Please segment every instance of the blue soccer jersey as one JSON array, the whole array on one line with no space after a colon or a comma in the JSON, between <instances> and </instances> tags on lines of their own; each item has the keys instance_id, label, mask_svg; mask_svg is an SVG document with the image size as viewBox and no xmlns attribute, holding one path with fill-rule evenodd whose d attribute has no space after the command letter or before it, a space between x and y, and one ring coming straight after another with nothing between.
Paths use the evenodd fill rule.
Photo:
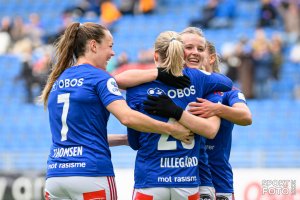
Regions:
<instances>
[{"instance_id":1,"label":"blue soccer jersey","mask_svg":"<svg viewBox=\"0 0 300 200\"><path fill-rule=\"evenodd\" d=\"M119 90L115 80L106 72L100 69L94 67L88 64L82 64L84 65L74 66L67 69L63 72L54 84L49 95L48 104L50 126L52 135L52 144L47 164L47 177L74 176L113 176L114 174L111 159L111 155L107 139L107 131L106 127L109 116L109 112L106 108L112 101L124 99Z\"/></svg>"},{"instance_id":2,"label":"blue soccer jersey","mask_svg":"<svg viewBox=\"0 0 300 200\"><path fill-rule=\"evenodd\" d=\"M208 155L208 161L211 173L212 179L213 184L217 193L233 193L233 175L232 168L229 162L232 140L232 132L234 125L233 123L225 119L221 119L221 123L220 128L215 138L206 140L206 151ZM236 103L246 103L244 95L238 90L234 89L228 92L222 93L213 93L217 98L222 97L222 104L232 107Z\"/></svg>"},{"instance_id":3,"label":"blue soccer jersey","mask_svg":"<svg viewBox=\"0 0 300 200\"><path fill-rule=\"evenodd\" d=\"M135 166L135 188L162 187L197 187L199 184L199 174L198 161L200 150L200 136L196 134L191 145L187 145L175 139L171 136L143 132L143 134L128 128L128 138L130 146L134 149L138 149ZM220 74L207 74L199 70L186 68L183 73L191 78L191 86L183 89L177 89L173 87L167 86L158 81L155 81L127 89L127 101L130 107L161 121L167 122L169 119L157 116L150 115L143 110L143 102L147 99L147 95L154 95L167 94L179 107L186 108L189 103L196 100L196 97L201 97L215 90L216 88L227 91L231 89L232 83L230 79Z\"/></svg>"},{"instance_id":4,"label":"blue soccer jersey","mask_svg":"<svg viewBox=\"0 0 300 200\"><path fill-rule=\"evenodd\" d=\"M206 186L213 187L212 178L212 177L209 166L208 161L208 155L207 155L205 147L206 143L206 139L205 137L201 137L200 142L200 146L199 163L199 170L200 186Z\"/></svg>"},{"instance_id":5,"label":"blue soccer jersey","mask_svg":"<svg viewBox=\"0 0 300 200\"><path fill-rule=\"evenodd\" d=\"M199 166L200 182L200 186L206 186L213 187L212 177L209 166L208 160L208 156L206 152L206 142L207 138L203 137L201 137L200 144ZM221 103L222 101L222 100L221 96L217 95L214 94L216 94L214 91L214 93L207 95L205 98L210 101L216 103Z\"/></svg>"}]
</instances>

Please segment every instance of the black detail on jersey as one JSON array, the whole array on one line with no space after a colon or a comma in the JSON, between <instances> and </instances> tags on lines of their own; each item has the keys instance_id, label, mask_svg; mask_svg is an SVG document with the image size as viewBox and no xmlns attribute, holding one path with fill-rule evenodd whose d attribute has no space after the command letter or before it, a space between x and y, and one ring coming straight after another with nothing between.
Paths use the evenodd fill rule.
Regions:
<instances>
[{"instance_id":1,"label":"black detail on jersey","mask_svg":"<svg viewBox=\"0 0 300 200\"><path fill-rule=\"evenodd\" d=\"M216 197L216 200L229 200L226 196L220 195Z\"/></svg>"},{"instance_id":2,"label":"black detail on jersey","mask_svg":"<svg viewBox=\"0 0 300 200\"><path fill-rule=\"evenodd\" d=\"M200 196L200 200L213 200L212 196L208 194L201 194Z\"/></svg>"}]
</instances>

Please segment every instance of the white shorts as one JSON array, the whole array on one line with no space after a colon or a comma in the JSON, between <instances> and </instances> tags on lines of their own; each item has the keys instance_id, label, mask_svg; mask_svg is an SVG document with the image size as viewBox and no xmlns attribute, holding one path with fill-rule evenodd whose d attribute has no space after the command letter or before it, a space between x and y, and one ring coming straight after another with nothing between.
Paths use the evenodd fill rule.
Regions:
<instances>
[{"instance_id":1,"label":"white shorts","mask_svg":"<svg viewBox=\"0 0 300 200\"><path fill-rule=\"evenodd\" d=\"M199 187L187 188L163 188L158 187L156 188L151 188L135 189L134 191L133 200L200 200L199 191Z\"/></svg>"},{"instance_id":2,"label":"white shorts","mask_svg":"<svg viewBox=\"0 0 300 200\"><path fill-rule=\"evenodd\" d=\"M117 194L115 181L114 177L110 176L106 177L89 177L73 176L68 177L54 177L46 179L45 188L45 199L48 200L95 200L93 199L102 200L117 200Z\"/></svg>"},{"instance_id":3,"label":"white shorts","mask_svg":"<svg viewBox=\"0 0 300 200\"><path fill-rule=\"evenodd\" d=\"M234 195L233 193L216 193L216 200L235 200Z\"/></svg>"},{"instance_id":4,"label":"white shorts","mask_svg":"<svg viewBox=\"0 0 300 200\"><path fill-rule=\"evenodd\" d=\"M216 200L216 196L214 187L206 186L200 186L199 189L200 196L200 200Z\"/></svg>"}]
</instances>

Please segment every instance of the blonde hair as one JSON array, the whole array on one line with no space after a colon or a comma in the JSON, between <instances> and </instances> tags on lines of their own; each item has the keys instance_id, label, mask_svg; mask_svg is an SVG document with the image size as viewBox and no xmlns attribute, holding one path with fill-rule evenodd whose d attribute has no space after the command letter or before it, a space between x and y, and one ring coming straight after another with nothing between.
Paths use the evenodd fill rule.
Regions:
<instances>
[{"instance_id":1,"label":"blonde hair","mask_svg":"<svg viewBox=\"0 0 300 200\"><path fill-rule=\"evenodd\" d=\"M167 72L170 72L172 75L177 76L182 76L182 69L183 71L185 61L184 60L184 46L180 36L178 33L171 31L166 31L161 33L160 33L156 40L154 47L155 47L155 52L157 52L161 61L161 65L163 65L159 67L165 67Z\"/></svg>"},{"instance_id":2,"label":"blonde hair","mask_svg":"<svg viewBox=\"0 0 300 200\"><path fill-rule=\"evenodd\" d=\"M204 38L204 34L202 30L196 27L189 27L185 28L181 33L180 31L180 35L185 34L195 34L199 36Z\"/></svg>"},{"instance_id":3,"label":"blonde hair","mask_svg":"<svg viewBox=\"0 0 300 200\"><path fill-rule=\"evenodd\" d=\"M209 41L206 40L206 47L204 48L207 48L209 54L209 58L210 56L214 56L215 60L212 67L213 68L213 72L220 72L219 65L220 60L218 55L217 55L215 47L213 43ZM185 28L180 34L180 35L187 34L194 34L204 38L204 34L202 30L196 27L187 27L189 28ZM205 67L203 66L201 66L200 69L205 70Z\"/></svg>"},{"instance_id":4,"label":"blonde hair","mask_svg":"<svg viewBox=\"0 0 300 200\"><path fill-rule=\"evenodd\" d=\"M205 47L206 49L206 40L204 36L204 35L203 31L199 28L195 27L189 27L185 28L181 33L180 31L180 35L187 34L191 34L198 35L200 37L205 39ZM205 67L204 66L200 66L199 69L201 70L205 70Z\"/></svg>"},{"instance_id":5,"label":"blonde hair","mask_svg":"<svg viewBox=\"0 0 300 200\"><path fill-rule=\"evenodd\" d=\"M95 23L88 22L83 24L77 23L73 23L68 26L65 31L63 35L61 35L54 45L55 49L54 63L52 66L51 72L48 78L47 83L42 92L40 99L44 104L45 109L47 106L48 98L51 90L55 82L62 73L68 68L75 64L76 61L79 57L84 55L86 50L86 45L89 40L94 40L100 44L105 35L105 31L108 31L105 27Z\"/></svg>"},{"instance_id":6,"label":"blonde hair","mask_svg":"<svg viewBox=\"0 0 300 200\"><path fill-rule=\"evenodd\" d=\"M213 65L212 63L212 68L213 72L218 72L218 73L220 72L219 65L219 56L217 55L216 50L214 44L209 41L206 42L207 44L206 48L208 49L209 56L213 56L215 59Z\"/></svg>"}]
</instances>

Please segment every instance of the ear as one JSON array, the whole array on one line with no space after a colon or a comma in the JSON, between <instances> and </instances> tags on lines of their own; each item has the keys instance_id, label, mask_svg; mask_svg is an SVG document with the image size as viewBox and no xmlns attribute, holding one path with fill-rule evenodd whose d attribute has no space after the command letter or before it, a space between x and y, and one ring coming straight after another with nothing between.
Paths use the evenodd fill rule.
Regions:
<instances>
[{"instance_id":1,"label":"ear","mask_svg":"<svg viewBox=\"0 0 300 200\"><path fill-rule=\"evenodd\" d=\"M157 52L154 52L154 61L157 62L158 62L159 56Z\"/></svg>"},{"instance_id":2,"label":"ear","mask_svg":"<svg viewBox=\"0 0 300 200\"><path fill-rule=\"evenodd\" d=\"M209 62L211 66L216 60L216 54L212 54L209 56L210 58Z\"/></svg>"},{"instance_id":3,"label":"ear","mask_svg":"<svg viewBox=\"0 0 300 200\"><path fill-rule=\"evenodd\" d=\"M97 47L97 42L95 40L91 40L89 43L89 47L92 52L95 53L96 53Z\"/></svg>"}]
</instances>

